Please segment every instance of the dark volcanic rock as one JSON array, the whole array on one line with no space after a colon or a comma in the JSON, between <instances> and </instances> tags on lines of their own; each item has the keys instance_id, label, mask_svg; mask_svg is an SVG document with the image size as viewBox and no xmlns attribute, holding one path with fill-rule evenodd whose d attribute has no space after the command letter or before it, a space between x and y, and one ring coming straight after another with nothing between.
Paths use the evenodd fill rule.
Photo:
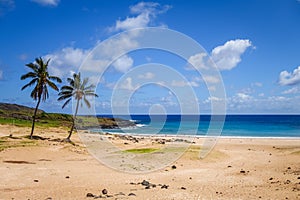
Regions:
<instances>
[{"instance_id":1,"label":"dark volcanic rock","mask_svg":"<svg viewBox=\"0 0 300 200\"><path fill-rule=\"evenodd\" d=\"M150 182L149 182L145 180L144 180L140 183L144 186L150 186Z\"/></svg>"},{"instance_id":2,"label":"dark volcanic rock","mask_svg":"<svg viewBox=\"0 0 300 200\"><path fill-rule=\"evenodd\" d=\"M168 189L169 186L164 184L164 185L161 186L161 189Z\"/></svg>"},{"instance_id":3,"label":"dark volcanic rock","mask_svg":"<svg viewBox=\"0 0 300 200\"><path fill-rule=\"evenodd\" d=\"M109 194L108 193L107 189L103 189L102 192L102 194L107 195L105 194Z\"/></svg>"},{"instance_id":4,"label":"dark volcanic rock","mask_svg":"<svg viewBox=\"0 0 300 200\"><path fill-rule=\"evenodd\" d=\"M87 192L86 197L95 197L95 195L91 193L88 193Z\"/></svg>"}]
</instances>

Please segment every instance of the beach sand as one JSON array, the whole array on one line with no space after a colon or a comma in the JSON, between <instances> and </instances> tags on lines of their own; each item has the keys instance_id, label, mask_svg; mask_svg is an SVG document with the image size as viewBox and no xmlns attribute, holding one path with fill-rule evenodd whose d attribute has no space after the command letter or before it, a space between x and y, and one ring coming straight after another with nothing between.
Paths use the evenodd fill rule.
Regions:
<instances>
[{"instance_id":1,"label":"beach sand","mask_svg":"<svg viewBox=\"0 0 300 200\"><path fill-rule=\"evenodd\" d=\"M87 197L87 194L108 199L246 199L300 199L300 141L295 139L266 139L244 138L222 138L218 140L217 144L210 154L203 159L199 159L199 150L204 139L200 138L195 139L193 143L188 143L189 149L176 161L158 170L146 173L127 173L113 169L103 164L90 154L79 138L79 134L74 134L72 138L76 145L60 142L67 134L67 130L60 128L49 128L45 129L37 128L34 134L49 139L41 140L31 140L21 137L30 134L30 128L18 127L10 125L0 125L0 146L10 146L0 152L0 199L33 199L94 199L94 197ZM162 138L157 139L145 137L138 137L138 142L131 138L118 137L104 134L101 138L111 142L120 149L147 148L160 148L167 144L161 144ZM103 188L107 191L106 195L102 194ZM101 137L92 135L91 137Z\"/></svg>"}]
</instances>

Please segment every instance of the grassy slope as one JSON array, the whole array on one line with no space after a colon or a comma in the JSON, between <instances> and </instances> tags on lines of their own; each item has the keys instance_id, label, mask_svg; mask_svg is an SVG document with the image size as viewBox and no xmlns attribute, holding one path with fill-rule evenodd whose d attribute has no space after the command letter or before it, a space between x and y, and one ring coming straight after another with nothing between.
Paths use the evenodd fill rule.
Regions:
<instances>
[{"instance_id":1,"label":"grassy slope","mask_svg":"<svg viewBox=\"0 0 300 200\"><path fill-rule=\"evenodd\" d=\"M17 126L21 126L30 127L32 122L32 116L34 112L34 108L30 108L28 107L15 104L0 103L0 124L12 124ZM67 114L55 113L47 113L41 110L38 110L36 125L42 127L70 127L72 123L72 116ZM76 124L77 128L91 127L110 126L116 126L117 124L114 119L106 118L98 118L98 120L94 117L87 117L79 116Z\"/></svg>"}]
</instances>

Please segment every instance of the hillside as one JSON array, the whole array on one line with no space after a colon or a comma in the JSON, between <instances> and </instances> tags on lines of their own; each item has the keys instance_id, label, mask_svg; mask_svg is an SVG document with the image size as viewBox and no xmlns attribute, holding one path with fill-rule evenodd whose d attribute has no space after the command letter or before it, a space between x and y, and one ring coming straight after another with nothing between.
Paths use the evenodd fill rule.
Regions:
<instances>
[{"instance_id":1,"label":"hillside","mask_svg":"<svg viewBox=\"0 0 300 200\"><path fill-rule=\"evenodd\" d=\"M34 108L27 107L22 105L5 103L0 103L0 124L13 124L19 126L30 126L32 121L32 116L34 112ZM120 126L124 127L131 126L135 126L134 123L126 120L109 118L98 118L95 121L95 117L87 116L78 116L76 126L77 129L98 128L103 128L110 129L117 128ZM51 127L55 127L59 126L64 127L70 127L72 123L72 116L68 114L56 113L47 113L42 110L38 110L37 114L36 121L37 126Z\"/></svg>"}]
</instances>

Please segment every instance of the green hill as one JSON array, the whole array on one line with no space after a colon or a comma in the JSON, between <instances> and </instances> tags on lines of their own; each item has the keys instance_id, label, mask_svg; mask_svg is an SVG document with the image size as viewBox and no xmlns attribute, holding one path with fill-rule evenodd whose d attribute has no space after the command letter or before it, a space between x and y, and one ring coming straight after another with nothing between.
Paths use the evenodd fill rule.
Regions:
<instances>
[{"instance_id":1,"label":"green hill","mask_svg":"<svg viewBox=\"0 0 300 200\"><path fill-rule=\"evenodd\" d=\"M16 104L0 103L0 124L12 124L18 126L31 126L32 116L34 112L34 108L29 107ZM118 128L119 126L124 127L131 126L135 126L134 123L126 120L109 118L96 118L92 116L77 116L76 127L77 129L100 128L105 128L109 129ZM47 113L42 110L38 110L36 120L36 125L44 127L65 127L69 128L72 123L72 116L68 114L56 113Z\"/></svg>"}]
</instances>

